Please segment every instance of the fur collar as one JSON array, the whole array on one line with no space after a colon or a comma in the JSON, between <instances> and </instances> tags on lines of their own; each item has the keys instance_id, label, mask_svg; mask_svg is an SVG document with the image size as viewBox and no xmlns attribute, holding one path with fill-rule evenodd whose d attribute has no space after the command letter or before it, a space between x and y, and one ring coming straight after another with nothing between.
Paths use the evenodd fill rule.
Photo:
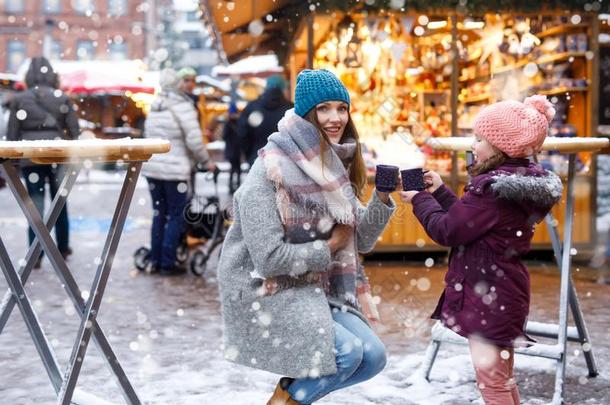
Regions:
<instances>
[{"instance_id":1,"label":"fur collar","mask_svg":"<svg viewBox=\"0 0 610 405\"><path fill-rule=\"evenodd\" d=\"M549 171L545 171L545 175L539 176L527 175L515 173L510 174L506 173L499 173L492 176L493 180L491 187L494 192L499 198L520 203L530 203L538 207L551 207L561 199L563 187L561 179L554 173Z\"/></svg>"}]
</instances>

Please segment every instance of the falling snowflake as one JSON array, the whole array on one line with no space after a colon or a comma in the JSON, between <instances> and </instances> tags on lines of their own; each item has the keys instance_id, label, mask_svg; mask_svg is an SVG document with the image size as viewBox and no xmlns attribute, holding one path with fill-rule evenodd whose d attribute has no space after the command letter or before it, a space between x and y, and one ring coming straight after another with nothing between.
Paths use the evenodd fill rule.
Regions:
<instances>
[{"instance_id":1,"label":"falling snowflake","mask_svg":"<svg viewBox=\"0 0 610 405\"><path fill-rule=\"evenodd\" d=\"M38 183L39 179L39 177L37 173L32 173L28 175L28 179L30 183Z\"/></svg>"},{"instance_id":2,"label":"falling snowflake","mask_svg":"<svg viewBox=\"0 0 610 405\"><path fill-rule=\"evenodd\" d=\"M258 20L253 20L248 26L248 31L253 37L257 37L263 34L264 30L264 25L262 21Z\"/></svg>"},{"instance_id":3,"label":"falling snowflake","mask_svg":"<svg viewBox=\"0 0 610 405\"><path fill-rule=\"evenodd\" d=\"M403 8L405 4L405 0L390 0L390 8L397 10L399 10Z\"/></svg>"},{"instance_id":4,"label":"falling snowflake","mask_svg":"<svg viewBox=\"0 0 610 405\"><path fill-rule=\"evenodd\" d=\"M224 353L224 357L228 360L233 361L235 361L239 355L239 351L237 347L233 346L231 346L226 349Z\"/></svg>"},{"instance_id":5,"label":"falling snowflake","mask_svg":"<svg viewBox=\"0 0 610 405\"><path fill-rule=\"evenodd\" d=\"M431 284L430 280L426 277L422 277L417 280L417 288L421 291L426 291L430 289L431 285Z\"/></svg>"},{"instance_id":6,"label":"falling snowflake","mask_svg":"<svg viewBox=\"0 0 610 405\"><path fill-rule=\"evenodd\" d=\"M538 72L538 66L536 63L530 62L524 66L523 71L524 75L529 78L533 78Z\"/></svg>"},{"instance_id":7,"label":"falling snowflake","mask_svg":"<svg viewBox=\"0 0 610 405\"><path fill-rule=\"evenodd\" d=\"M248 117L248 124L252 127L256 127L260 126L264 119L263 114L259 111L253 111Z\"/></svg>"},{"instance_id":8,"label":"falling snowflake","mask_svg":"<svg viewBox=\"0 0 610 405\"><path fill-rule=\"evenodd\" d=\"M270 325L272 321L272 316L268 313L263 313L265 312L261 313L260 312L258 319L261 324L265 326L269 326Z\"/></svg>"}]
</instances>

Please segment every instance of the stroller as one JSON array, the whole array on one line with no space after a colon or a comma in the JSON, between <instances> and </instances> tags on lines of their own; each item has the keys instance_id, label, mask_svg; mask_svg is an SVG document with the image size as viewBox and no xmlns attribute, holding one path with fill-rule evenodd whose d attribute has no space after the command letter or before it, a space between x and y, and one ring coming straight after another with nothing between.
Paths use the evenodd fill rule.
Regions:
<instances>
[{"instance_id":1,"label":"stroller","mask_svg":"<svg viewBox=\"0 0 610 405\"><path fill-rule=\"evenodd\" d=\"M184 210L184 217L187 223L186 231L177 249L176 257L177 265L186 266L196 275L203 276L206 272L208 261L218 246L222 245L227 230L230 224L228 211L221 208L218 190L218 177L220 172L217 168L213 173L197 170L205 173L206 180L212 179L214 186L214 195L206 197L196 194L195 181L193 181L193 197ZM143 246L134 251L134 266L141 271L146 271L150 263L150 248Z\"/></svg>"}]
</instances>

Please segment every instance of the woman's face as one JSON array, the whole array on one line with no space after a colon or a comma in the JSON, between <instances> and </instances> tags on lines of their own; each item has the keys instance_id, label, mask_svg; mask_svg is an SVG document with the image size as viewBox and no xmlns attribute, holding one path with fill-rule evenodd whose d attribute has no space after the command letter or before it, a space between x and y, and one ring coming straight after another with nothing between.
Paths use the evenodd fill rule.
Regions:
<instances>
[{"instance_id":1,"label":"woman's face","mask_svg":"<svg viewBox=\"0 0 610 405\"><path fill-rule=\"evenodd\" d=\"M491 144L485 139L479 135L475 134L475 139L472 145L472 148L476 162L481 163L486 161L497 153Z\"/></svg>"},{"instance_id":2,"label":"woman's face","mask_svg":"<svg viewBox=\"0 0 610 405\"><path fill-rule=\"evenodd\" d=\"M340 101L329 101L318 104L315 108L317 120L322 129L332 143L339 143L345 130L347 124L349 120L349 109L347 103Z\"/></svg>"}]
</instances>

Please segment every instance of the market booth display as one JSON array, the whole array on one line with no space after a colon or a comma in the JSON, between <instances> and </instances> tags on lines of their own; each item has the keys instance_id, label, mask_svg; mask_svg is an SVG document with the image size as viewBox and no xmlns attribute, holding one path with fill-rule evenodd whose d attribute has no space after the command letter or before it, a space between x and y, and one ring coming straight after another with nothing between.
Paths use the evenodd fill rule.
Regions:
<instances>
[{"instance_id":1,"label":"market booth display","mask_svg":"<svg viewBox=\"0 0 610 405\"><path fill-rule=\"evenodd\" d=\"M276 53L285 66L294 88L297 73L304 68L326 68L337 74L349 89L352 101L352 114L360 133L371 177L370 194L375 164L396 164L403 168L422 166L440 172L454 190L462 190L468 179L466 173L467 153L435 150L426 143L428 139L471 135L473 119L482 106L497 101L509 99L521 100L533 94L545 94L558 109L549 134L558 137L597 137L610 127L610 108L605 107L604 83L610 82L601 61L610 61L610 48L603 45L609 25L601 3L560 0L549 6L534 2L469 1L459 2L450 8L442 1L321 1L314 4L284 0L262 2L249 12L222 1L210 1L203 14L223 58L231 62L252 54ZM590 251L595 246L596 166L593 152L580 152L576 159L576 173L574 241L578 252ZM376 246L376 251L438 250L443 249L427 238L407 206L400 205L400 210ZM545 151L538 157L542 165L566 178L568 161L565 155L555 151ZM534 249L551 250L551 237L544 227L538 227L532 243ZM561 228L565 220L559 212L555 214Z\"/></svg>"},{"instance_id":2,"label":"market booth display","mask_svg":"<svg viewBox=\"0 0 610 405\"><path fill-rule=\"evenodd\" d=\"M68 94L74 103L79 118L94 124L92 130L98 138L106 138L115 139L127 136L136 137L142 137L143 123L146 115L158 89L159 77L159 71L149 71L146 65L140 60L133 60L117 61L104 60L100 61L51 61L52 65L59 77L60 89ZM17 76L23 78L30 62L26 62L20 68ZM22 81L16 84L19 89L24 89L25 85Z\"/></svg>"},{"instance_id":3,"label":"market booth display","mask_svg":"<svg viewBox=\"0 0 610 405\"><path fill-rule=\"evenodd\" d=\"M599 45L596 37L607 24L594 13L547 12L535 15L510 13L473 15L435 12L415 14L391 10L372 12L361 11L314 14L298 34L289 61L291 72L296 73L307 63L308 44L314 48L309 53L311 66L334 71L349 88L352 99L352 114L368 154L368 166L372 172L377 163L398 165L402 168L425 167L439 172L454 189L461 191L466 181L467 153L435 150L426 141L431 139L472 135L472 122L481 107L496 101L511 99L521 100L533 94L544 94L556 105L557 113L550 127L550 136L571 138L597 136L598 65ZM585 251L595 245L596 182L595 163L592 153L582 151L577 157L574 239L576 248ZM441 248L427 237L407 205L400 205L399 211L377 245L376 251L436 250ZM543 166L566 178L568 161L565 155L555 151L544 151L537 157ZM534 249L551 249L551 237L544 227L538 227L532 243ZM561 228L565 219L558 210L556 216ZM313 34L308 38L307 23L313 28ZM372 180L367 191L372 192Z\"/></svg>"}]
</instances>

